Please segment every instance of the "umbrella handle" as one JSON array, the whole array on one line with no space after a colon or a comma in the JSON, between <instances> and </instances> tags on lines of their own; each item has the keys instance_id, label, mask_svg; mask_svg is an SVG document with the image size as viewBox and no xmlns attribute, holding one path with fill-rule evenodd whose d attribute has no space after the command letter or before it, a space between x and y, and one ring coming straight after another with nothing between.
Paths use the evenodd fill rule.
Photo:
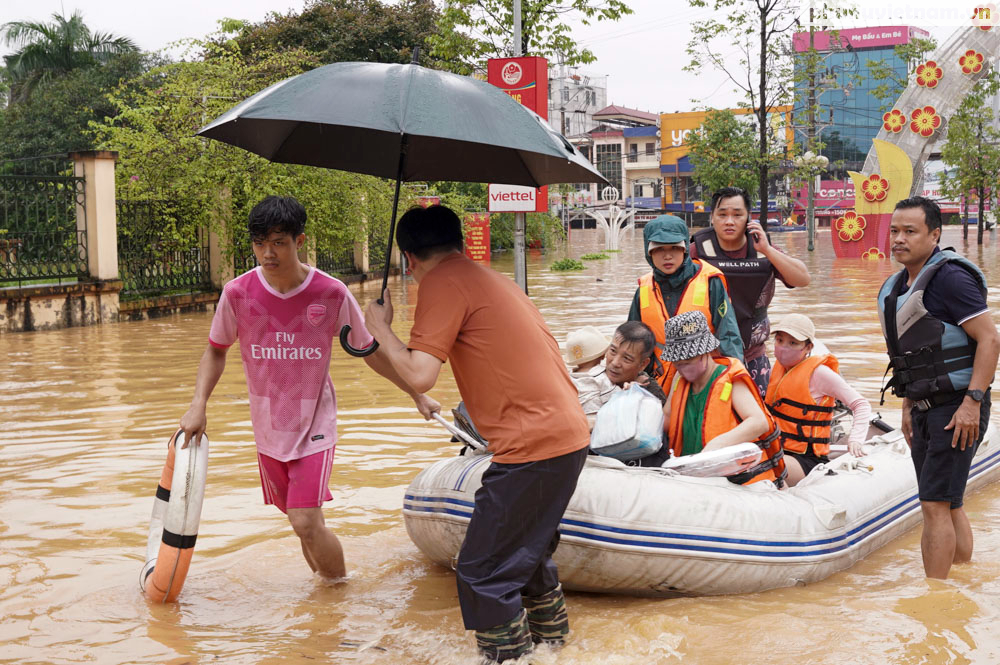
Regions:
<instances>
[{"instance_id":1,"label":"umbrella handle","mask_svg":"<svg viewBox=\"0 0 1000 665\"><path fill-rule=\"evenodd\" d=\"M351 325L344 325L341 329L339 336L342 348L350 355L356 357L364 357L370 355L376 351L379 345L374 339L370 345L361 349L357 349L350 344L348 340L348 336L351 330Z\"/></svg>"}]
</instances>

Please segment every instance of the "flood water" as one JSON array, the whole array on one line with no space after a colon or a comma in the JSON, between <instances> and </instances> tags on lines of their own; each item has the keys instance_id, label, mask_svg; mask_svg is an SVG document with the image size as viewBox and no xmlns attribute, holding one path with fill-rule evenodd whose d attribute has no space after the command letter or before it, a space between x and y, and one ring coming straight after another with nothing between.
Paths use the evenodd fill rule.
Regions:
<instances>
[{"instance_id":1,"label":"flood water","mask_svg":"<svg viewBox=\"0 0 1000 665\"><path fill-rule=\"evenodd\" d=\"M166 606L148 604L138 588L153 497L169 438L191 398L196 369L210 326L210 312L147 321L0 336L0 573L0 663L287 663L460 664L477 662L471 634L462 630L453 573L429 562L408 539L400 516L404 489L420 468L458 452L436 424L423 422L406 396L355 359L337 351L331 370L338 393L340 434L326 515L344 545L350 573L347 583L326 583L310 573L286 520L277 509L262 504L243 374L235 351L209 405L209 483L193 565L178 603ZM950 581L928 582L922 574L918 528L855 566L820 583L751 595L659 600L567 593L573 634L562 652L539 651L533 662L574 664L689 663L704 665L742 663L963 664L1000 662L1000 488L998 483L966 498L977 544L973 563L955 568ZM774 234L774 243L808 263L814 284L792 291L780 286L770 313L806 312L841 363L842 374L876 406L886 356L873 300L893 264L834 259L827 230L818 233L816 252L807 256L804 232ZM572 275L548 271L551 261L599 249L599 231L574 231L567 248L529 256L529 291L559 341L575 327L592 324L609 333L625 318L643 263L640 234L626 239L624 251ZM991 279L990 306L998 312L1000 285L996 236L988 232L985 246L963 245L960 228L946 228L944 240L978 263ZM416 298L415 282L391 281L398 333L405 341ZM447 364L432 395L449 409L460 399ZM377 296L377 284L353 289L363 305ZM899 423L897 400L879 409L887 421ZM511 275L512 261L501 256L492 267Z\"/></svg>"}]
</instances>

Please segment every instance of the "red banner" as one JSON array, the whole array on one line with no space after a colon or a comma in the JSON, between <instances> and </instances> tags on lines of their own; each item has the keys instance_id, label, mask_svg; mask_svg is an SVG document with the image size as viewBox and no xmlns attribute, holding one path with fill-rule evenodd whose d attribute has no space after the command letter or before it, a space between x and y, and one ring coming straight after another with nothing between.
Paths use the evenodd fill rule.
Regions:
<instances>
[{"instance_id":1,"label":"red banner","mask_svg":"<svg viewBox=\"0 0 1000 665\"><path fill-rule=\"evenodd\" d=\"M514 58L492 58L488 60L488 82L504 91L509 96L547 120L548 116L548 76L547 59L540 57L529 56ZM548 188L544 186L538 189L535 212L546 212L548 208Z\"/></svg>"},{"instance_id":2,"label":"red banner","mask_svg":"<svg viewBox=\"0 0 1000 665\"><path fill-rule=\"evenodd\" d=\"M417 203L420 207L425 208L435 205L440 205L441 201L439 196L421 196L417 198Z\"/></svg>"},{"instance_id":3,"label":"red banner","mask_svg":"<svg viewBox=\"0 0 1000 665\"><path fill-rule=\"evenodd\" d=\"M472 260L483 263L489 263L491 258L490 243L490 217L488 213L467 213L464 219L465 247L465 254Z\"/></svg>"}]
</instances>

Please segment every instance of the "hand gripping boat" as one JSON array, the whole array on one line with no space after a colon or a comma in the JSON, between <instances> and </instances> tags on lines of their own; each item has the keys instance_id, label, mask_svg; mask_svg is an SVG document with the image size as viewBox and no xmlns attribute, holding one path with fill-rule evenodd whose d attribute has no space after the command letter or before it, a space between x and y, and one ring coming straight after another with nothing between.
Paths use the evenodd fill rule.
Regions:
<instances>
[{"instance_id":1,"label":"hand gripping boat","mask_svg":"<svg viewBox=\"0 0 1000 665\"><path fill-rule=\"evenodd\" d=\"M208 436L202 435L197 444L193 440L187 448L183 448L184 430L178 430L168 443L168 454L156 492L150 525L145 564L140 575L140 587L147 597L158 603L174 602L181 591L189 568L197 535L207 478Z\"/></svg>"},{"instance_id":2,"label":"hand gripping boat","mask_svg":"<svg viewBox=\"0 0 1000 665\"><path fill-rule=\"evenodd\" d=\"M563 585L569 589L647 596L707 595L755 592L817 581L848 567L914 527L921 519L915 475L907 444L899 431L877 434L872 430L864 458L844 455L816 468L796 487L779 492L768 480L742 487L722 478L679 475L676 471L630 467L610 458L590 456L560 526L561 541L554 556ZM403 512L407 533L420 550L440 565L453 567L473 509L474 495L491 455L473 454L439 461L418 474L405 493ZM1000 477L1000 433L991 425L974 458L967 488L972 491Z\"/></svg>"}]
</instances>

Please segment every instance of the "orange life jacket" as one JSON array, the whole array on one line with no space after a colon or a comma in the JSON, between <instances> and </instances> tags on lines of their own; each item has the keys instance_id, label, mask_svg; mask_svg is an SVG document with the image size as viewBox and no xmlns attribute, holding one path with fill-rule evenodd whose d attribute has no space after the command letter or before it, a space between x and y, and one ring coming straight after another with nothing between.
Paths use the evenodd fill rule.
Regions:
<instances>
[{"instance_id":1,"label":"orange life jacket","mask_svg":"<svg viewBox=\"0 0 1000 665\"><path fill-rule=\"evenodd\" d=\"M734 383L742 382L753 396L768 422L768 431L754 442L765 452L760 463L743 473L728 479L739 484L748 484L762 480L772 480L780 488L786 475L782 451L778 439L780 431L768 412L750 375L738 359L726 357L714 357L713 361L727 367L711 384L702 425L702 441L703 445L717 436L730 431L742 421L732 407L731 397ZM679 456L683 449L683 428L684 414L690 390L690 383L678 373L673 377L670 399L671 412L667 431L673 455Z\"/></svg>"},{"instance_id":2,"label":"orange life jacket","mask_svg":"<svg viewBox=\"0 0 1000 665\"><path fill-rule=\"evenodd\" d=\"M811 376L818 367L825 366L837 372L840 364L832 354L807 357L789 370L777 362L773 367L765 398L767 408L776 420L781 430L780 438L783 449L798 454L813 454L820 457L828 455L835 398L831 396L823 396L818 402L813 399L809 389Z\"/></svg>"},{"instance_id":3,"label":"orange life jacket","mask_svg":"<svg viewBox=\"0 0 1000 665\"><path fill-rule=\"evenodd\" d=\"M698 269L694 276L686 284L674 316L687 311L700 311L704 314L711 332L715 333L710 299L709 280L716 278L721 280L724 288L728 288L724 274L715 266L697 259L691 260ZM649 272L638 279L640 314L642 322L651 328L654 334L658 351L662 353L665 342L664 324L672 315L667 312L660 288L653 276L653 272ZM664 363L664 373L657 379L665 391L671 375L669 363Z\"/></svg>"}]
</instances>

